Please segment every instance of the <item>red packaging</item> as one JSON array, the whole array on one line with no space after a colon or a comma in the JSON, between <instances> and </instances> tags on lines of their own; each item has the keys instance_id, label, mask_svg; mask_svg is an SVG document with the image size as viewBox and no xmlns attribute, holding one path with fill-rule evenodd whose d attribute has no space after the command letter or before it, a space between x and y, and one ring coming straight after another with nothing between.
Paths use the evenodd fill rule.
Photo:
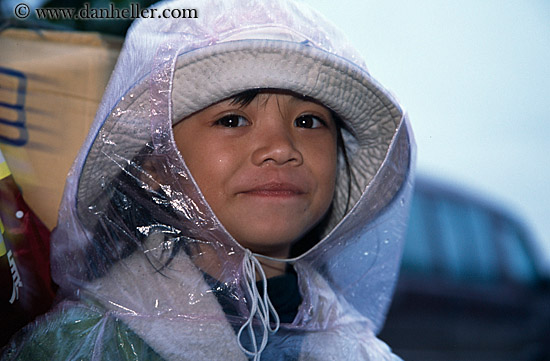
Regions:
<instances>
[{"instance_id":1,"label":"red packaging","mask_svg":"<svg viewBox=\"0 0 550 361\"><path fill-rule=\"evenodd\" d=\"M11 174L3 156L0 150L0 286L0 317L3 321L0 330L0 346L4 345L14 333L37 316L47 311L50 307L53 301L55 293L50 273L49 248L49 242L50 232L26 204Z\"/></svg>"}]
</instances>

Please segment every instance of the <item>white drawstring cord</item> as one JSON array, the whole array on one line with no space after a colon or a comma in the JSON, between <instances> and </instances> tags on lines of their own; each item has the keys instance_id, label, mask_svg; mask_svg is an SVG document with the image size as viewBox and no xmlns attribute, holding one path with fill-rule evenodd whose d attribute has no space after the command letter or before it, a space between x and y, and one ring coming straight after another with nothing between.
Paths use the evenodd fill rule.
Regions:
<instances>
[{"instance_id":1,"label":"white drawstring cord","mask_svg":"<svg viewBox=\"0 0 550 361\"><path fill-rule=\"evenodd\" d=\"M265 274L260 263L250 250L246 249L245 256L243 262L243 272L245 279L246 288L251 300L250 313L248 319L241 327L237 335L238 344L241 350L249 356L254 356L254 361L260 361L261 354L267 345L268 339L268 333L274 333L278 331L280 324L279 317L268 296L267 291L267 282ZM262 340L259 349L256 340L253 321L256 314L262 324ZM241 336L243 331L247 328L252 344L252 351L246 349L241 342ZM261 297L256 284L256 271L260 275L263 287L263 297ZM275 327L271 329L270 320L270 313L274 318Z\"/></svg>"}]
</instances>

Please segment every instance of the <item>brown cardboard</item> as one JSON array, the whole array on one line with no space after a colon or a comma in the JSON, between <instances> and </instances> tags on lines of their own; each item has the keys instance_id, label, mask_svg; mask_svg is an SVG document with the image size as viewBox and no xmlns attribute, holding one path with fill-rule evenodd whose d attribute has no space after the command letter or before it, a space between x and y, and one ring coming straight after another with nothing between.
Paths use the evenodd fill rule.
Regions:
<instances>
[{"instance_id":1,"label":"brown cardboard","mask_svg":"<svg viewBox=\"0 0 550 361\"><path fill-rule=\"evenodd\" d=\"M117 58L123 39L106 37L96 33L89 33L8 29L0 33L0 146L16 181L21 188L26 201L42 221L51 229L56 225L57 213L67 173L88 131Z\"/></svg>"}]
</instances>

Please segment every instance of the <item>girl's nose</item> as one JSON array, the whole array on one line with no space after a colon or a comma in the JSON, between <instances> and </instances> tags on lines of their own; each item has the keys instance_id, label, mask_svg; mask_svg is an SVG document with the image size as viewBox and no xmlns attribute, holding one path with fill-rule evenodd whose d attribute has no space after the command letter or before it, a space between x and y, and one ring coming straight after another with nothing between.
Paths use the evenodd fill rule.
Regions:
<instances>
[{"instance_id":1,"label":"girl's nose","mask_svg":"<svg viewBox=\"0 0 550 361\"><path fill-rule=\"evenodd\" d=\"M291 165L295 166L303 164L303 158L301 153L296 146L296 142L293 138L290 130L283 124L283 120L279 120L278 124L259 130L255 136L255 148L252 154L252 160L253 164L260 166L264 164L283 165Z\"/></svg>"}]
</instances>

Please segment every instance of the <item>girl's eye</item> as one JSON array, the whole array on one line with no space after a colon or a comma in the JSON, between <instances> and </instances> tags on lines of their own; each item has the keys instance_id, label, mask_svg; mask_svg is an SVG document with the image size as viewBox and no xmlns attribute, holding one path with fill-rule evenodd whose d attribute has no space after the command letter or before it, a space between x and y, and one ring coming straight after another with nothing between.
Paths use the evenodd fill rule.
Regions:
<instances>
[{"instance_id":1,"label":"girl's eye","mask_svg":"<svg viewBox=\"0 0 550 361\"><path fill-rule=\"evenodd\" d=\"M249 121L244 117L240 115L235 114L231 114L229 115L223 116L223 117L217 120L215 124L221 126L230 128L235 127L240 127L245 126L249 124Z\"/></svg>"},{"instance_id":2,"label":"girl's eye","mask_svg":"<svg viewBox=\"0 0 550 361\"><path fill-rule=\"evenodd\" d=\"M294 121L294 123L296 127L307 128L319 128L327 125L324 121L318 117L317 117L313 115L308 114L300 116Z\"/></svg>"}]
</instances>

